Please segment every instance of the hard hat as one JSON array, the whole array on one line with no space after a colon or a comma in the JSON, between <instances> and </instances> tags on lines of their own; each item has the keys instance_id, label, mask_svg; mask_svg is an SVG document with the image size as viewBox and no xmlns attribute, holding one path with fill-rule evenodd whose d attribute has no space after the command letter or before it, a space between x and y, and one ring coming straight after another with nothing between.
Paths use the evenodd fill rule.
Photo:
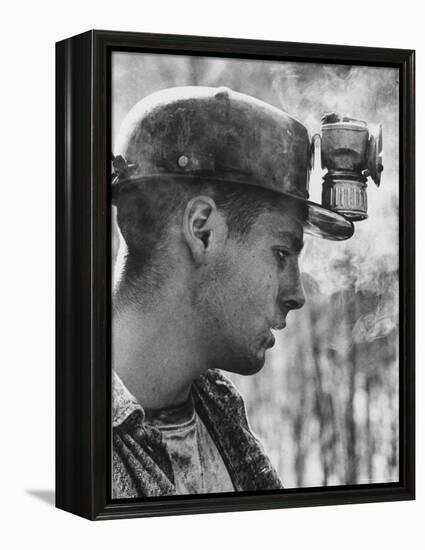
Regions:
<instances>
[{"instance_id":1,"label":"hard hat","mask_svg":"<svg viewBox=\"0 0 425 550\"><path fill-rule=\"evenodd\" d=\"M114 197L128 184L168 177L178 179L252 185L302 201L307 206L307 217L303 222L306 232L334 240L348 239L354 232L354 225L342 215L308 200L308 186L311 158L311 141L305 126L287 113L256 98L224 88L193 86L172 88L154 93L144 98L131 109L121 127L115 148L113 188Z\"/></svg>"}]
</instances>

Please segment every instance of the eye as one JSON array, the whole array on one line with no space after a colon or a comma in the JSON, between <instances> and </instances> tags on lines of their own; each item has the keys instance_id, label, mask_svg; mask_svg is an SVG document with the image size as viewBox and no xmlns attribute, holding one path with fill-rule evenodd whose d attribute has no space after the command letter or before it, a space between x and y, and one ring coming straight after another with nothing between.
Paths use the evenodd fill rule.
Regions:
<instances>
[{"instance_id":1,"label":"eye","mask_svg":"<svg viewBox=\"0 0 425 550\"><path fill-rule=\"evenodd\" d=\"M290 255L289 251L288 251L284 249L275 249L274 251L278 260L278 261L280 264L284 264L289 256Z\"/></svg>"}]
</instances>

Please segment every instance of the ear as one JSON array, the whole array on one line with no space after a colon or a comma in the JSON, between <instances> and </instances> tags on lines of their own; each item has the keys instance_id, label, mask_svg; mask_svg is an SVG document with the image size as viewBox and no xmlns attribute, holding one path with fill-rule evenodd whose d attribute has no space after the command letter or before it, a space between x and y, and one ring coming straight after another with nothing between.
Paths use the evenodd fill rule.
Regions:
<instances>
[{"instance_id":1,"label":"ear","mask_svg":"<svg viewBox=\"0 0 425 550\"><path fill-rule=\"evenodd\" d=\"M207 196L197 196L190 200L187 205L183 217L183 236L194 260L199 265L207 262L209 258L223 240L228 227L224 227L225 223L222 217L218 212L217 207L213 199Z\"/></svg>"}]
</instances>

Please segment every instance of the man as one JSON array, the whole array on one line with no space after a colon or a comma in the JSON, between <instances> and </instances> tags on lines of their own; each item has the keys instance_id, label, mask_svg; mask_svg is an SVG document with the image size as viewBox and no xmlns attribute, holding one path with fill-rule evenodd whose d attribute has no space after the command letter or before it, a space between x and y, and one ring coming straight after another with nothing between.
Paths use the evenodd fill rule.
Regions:
<instances>
[{"instance_id":1,"label":"man","mask_svg":"<svg viewBox=\"0 0 425 550\"><path fill-rule=\"evenodd\" d=\"M261 444L249 427L242 398L221 370L246 375L257 373L264 365L266 351L275 344L272 330L284 329L289 311L302 307L305 302L298 265L304 230L339 241L351 237L354 226L340 215L306 201L311 146L306 128L287 114L257 99L222 88L190 87L162 91L147 97L134 107L122 125L114 160L113 202L117 209L117 223L127 248L124 269L113 298L112 351L114 375L113 386L113 498L281 489L282 485Z\"/></svg>"}]
</instances>

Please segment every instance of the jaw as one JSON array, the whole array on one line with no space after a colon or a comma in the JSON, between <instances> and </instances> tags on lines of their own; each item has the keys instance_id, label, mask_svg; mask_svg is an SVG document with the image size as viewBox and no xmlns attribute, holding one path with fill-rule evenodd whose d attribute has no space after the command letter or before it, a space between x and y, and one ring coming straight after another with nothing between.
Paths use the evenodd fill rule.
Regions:
<instances>
[{"instance_id":1,"label":"jaw","mask_svg":"<svg viewBox=\"0 0 425 550\"><path fill-rule=\"evenodd\" d=\"M250 376L259 372L264 366L266 349L263 347L247 354L246 352L242 355L234 355L233 358L229 358L226 360L222 360L216 368L229 372L245 376Z\"/></svg>"}]
</instances>

